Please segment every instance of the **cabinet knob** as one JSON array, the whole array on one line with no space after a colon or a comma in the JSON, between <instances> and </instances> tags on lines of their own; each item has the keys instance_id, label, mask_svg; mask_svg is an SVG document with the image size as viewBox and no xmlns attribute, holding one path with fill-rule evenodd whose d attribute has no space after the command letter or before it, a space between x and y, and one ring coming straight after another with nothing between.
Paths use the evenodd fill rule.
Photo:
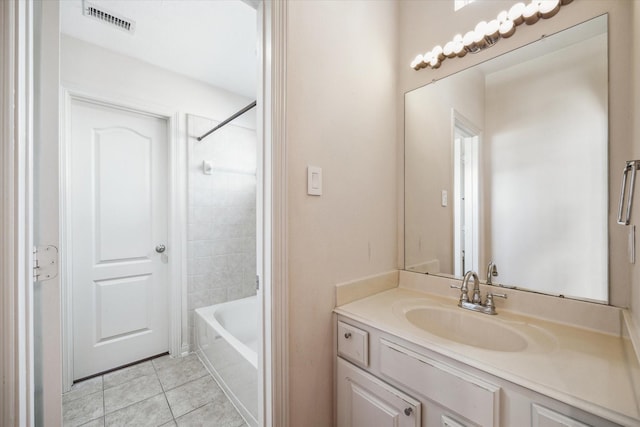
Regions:
<instances>
[{"instance_id":1,"label":"cabinet knob","mask_svg":"<svg viewBox=\"0 0 640 427\"><path fill-rule=\"evenodd\" d=\"M404 413L406 416L410 416L413 412L413 408L409 407L408 407L404 409Z\"/></svg>"},{"instance_id":2,"label":"cabinet knob","mask_svg":"<svg viewBox=\"0 0 640 427\"><path fill-rule=\"evenodd\" d=\"M345 339L349 339L350 338L352 334L350 332L346 332L344 335Z\"/></svg>"}]
</instances>

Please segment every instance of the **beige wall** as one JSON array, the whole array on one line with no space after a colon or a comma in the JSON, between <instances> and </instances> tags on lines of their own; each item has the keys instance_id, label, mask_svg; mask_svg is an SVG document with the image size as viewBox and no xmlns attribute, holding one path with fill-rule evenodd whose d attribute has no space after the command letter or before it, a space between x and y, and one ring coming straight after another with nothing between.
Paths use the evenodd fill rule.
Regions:
<instances>
[{"instance_id":1,"label":"beige wall","mask_svg":"<svg viewBox=\"0 0 640 427\"><path fill-rule=\"evenodd\" d=\"M290 426L333 426L333 349L332 310L335 304L335 284L396 268L396 93L396 1L360 1L292 1L288 2L287 53L287 133L289 297ZM306 165L320 166L323 170L323 195L319 197L306 195Z\"/></svg>"},{"instance_id":2,"label":"beige wall","mask_svg":"<svg viewBox=\"0 0 640 427\"><path fill-rule=\"evenodd\" d=\"M629 39L631 32L631 9L634 2L626 0L603 0L575 1L563 7L556 16L548 20L541 20L533 26L520 26L513 37L502 40L490 49L475 55L446 60L438 70L426 69L415 71L408 66L417 53L423 53L438 44L444 44L457 33L463 33L475 27L477 21L493 19L501 10L510 8L514 1L502 0L488 0L475 2L455 13L449 0L429 1L401 0L399 11L399 90L397 97L401 110L403 93L492 57L540 38L544 34L556 32L604 13L609 13L609 40L610 86L609 97L610 129L609 168L610 174L609 195L610 271L611 295L610 300L614 305L629 306L631 269L627 260L626 229L615 224L620 170L625 160L631 156L631 133L632 123L630 116L632 98L630 88L632 78ZM399 218L399 250L402 251L403 212L400 207ZM399 153L402 153L403 129L398 127ZM403 194L402 180L398 179L398 194ZM399 263L403 265L403 254L399 253ZM399 178L404 175L399 162Z\"/></svg>"}]
</instances>

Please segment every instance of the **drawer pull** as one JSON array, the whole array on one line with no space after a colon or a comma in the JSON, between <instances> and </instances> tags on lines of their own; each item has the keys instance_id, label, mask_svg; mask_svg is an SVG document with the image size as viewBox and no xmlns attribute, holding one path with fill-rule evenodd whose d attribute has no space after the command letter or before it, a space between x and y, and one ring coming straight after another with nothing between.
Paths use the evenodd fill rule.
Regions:
<instances>
[{"instance_id":1,"label":"drawer pull","mask_svg":"<svg viewBox=\"0 0 640 427\"><path fill-rule=\"evenodd\" d=\"M409 407L408 407L404 409L404 414L407 416L411 416L411 415L413 412L413 408Z\"/></svg>"},{"instance_id":2,"label":"drawer pull","mask_svg":"<svg viewBox=\"0 0 640 427\"><path fill-rule=\"evenodd\" d=\"M349 332L348 332L344 334L345 339L347 339L351 338L352 334Z\"/></svg>"}]
</instances>

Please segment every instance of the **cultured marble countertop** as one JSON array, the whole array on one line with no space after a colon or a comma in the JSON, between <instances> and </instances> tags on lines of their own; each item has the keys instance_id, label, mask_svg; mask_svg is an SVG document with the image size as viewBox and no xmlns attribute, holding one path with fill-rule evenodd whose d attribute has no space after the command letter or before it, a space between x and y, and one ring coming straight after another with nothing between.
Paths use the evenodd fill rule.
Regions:
<instances>
[{"instance_id":1,"label":"cultured marble countertop","mask_svg":"<svg viewBox=\"0 0 640 427\"><path fill-rule=\"evenodd\" d=\"M481 370L498 377L622 425L640 425L640 413L634 380L638 378L640 370L637 358L629 340L625 338L526 316L500 309L496 317L457 308L457 300L419 291L400 288L394 288L335 308L337 314L353 319ZM490 320L515 325L522 325L540 331L525 351L507 352L488 350L457 343L427 332L411 324L402 313L412 307L434 305L454 308Z\"/></svg>"}]
</instances>

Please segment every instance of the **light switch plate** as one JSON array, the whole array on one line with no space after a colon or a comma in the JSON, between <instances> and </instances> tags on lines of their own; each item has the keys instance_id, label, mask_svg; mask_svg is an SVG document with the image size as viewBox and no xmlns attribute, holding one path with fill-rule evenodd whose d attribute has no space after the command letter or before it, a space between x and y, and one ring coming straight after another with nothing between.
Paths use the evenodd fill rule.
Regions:
<instances>
[{"instance_id":1,"label":"light switch plate","mask_svg":"<svg viewBox=\"0 0 640 427\"><path fill-rule=\"evenodd\" d=\"M307 181L308 187L307 194L310 195L318 196L322 195L322 168L313 166L308 166L307 169L308 174L307 179L308 177L308 183Z\"/></svg>"}]
</instances>

